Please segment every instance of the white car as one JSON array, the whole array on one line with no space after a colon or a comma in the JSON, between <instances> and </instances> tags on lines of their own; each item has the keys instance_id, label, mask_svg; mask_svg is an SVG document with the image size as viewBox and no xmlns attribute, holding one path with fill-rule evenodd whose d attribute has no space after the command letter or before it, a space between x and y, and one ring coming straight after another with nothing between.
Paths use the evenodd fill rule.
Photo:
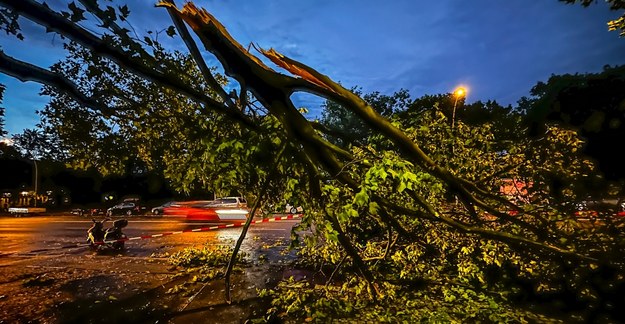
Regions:
<instances>
[{"instance_id":1,"label":"white car","mask_svg":"<svg viewBox=\"0 0 625 324\"><path fill-rule=\"evenodd\" d=\"M215 207L230 208L246 208L248 207L247 202L244 197L223 197L214 200L207 204L206 207L211 207L211 208Z\"/></svg>"}]
</instances>

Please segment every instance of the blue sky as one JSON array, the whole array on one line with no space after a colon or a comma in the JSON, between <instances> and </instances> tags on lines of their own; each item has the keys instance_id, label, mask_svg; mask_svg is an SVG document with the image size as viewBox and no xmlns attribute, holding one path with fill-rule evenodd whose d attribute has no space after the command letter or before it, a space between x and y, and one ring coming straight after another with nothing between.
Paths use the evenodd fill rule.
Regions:
<instances>
[{"instance_id":1,"label":"blue sky","mask_svg":"<svg viewBox=\"0 0 625 324\"><path fill-rule=\"evenodd\" d=\"M327 0L305 1L279 0L201 0L194 3L207 9L224 24L233 37L245 46L252 42L263 48L273 48L320 71L348 88L359 86L365 92L379 91L387 95L403 88L408 90L413 98L425 95L451 92L458 85L465 85L469 90L467 101L496 100L503 105L514 104L539 81L545 81L553 74L599 72L605 64L616 65L625 64L625 39L607 30L606 22L619 16L621 12L611 12L602 1L588 8L564 4L556 0L531 1L523 0L476 0L472 1L448 0L394 0L390 1L356 0L333 1ZM0 82L8 86L2 106L6 108L5 128L12 134L19 133L25 128L32 128L39 121L35 111L44 107L48 99L38 95L41 86L32 82L24 83L0 74ZM0 46L8 55L46 67L64 56L61 40L51 34L31 33L43 29L23 22L27 38L23 43L1 33ZM140 32L165 28L170 24L164 8L155 8L153 0L129 1L132 25ZM296 96L297 104L308 107L310 119L319 115L321 101L311 95ZM170 48L185 49L179 38L169 40L161 38ZM58 7L62 0L46 1L53 7ZM210 62L218 64L208 55Z\"/></svg>"}]
</instances>

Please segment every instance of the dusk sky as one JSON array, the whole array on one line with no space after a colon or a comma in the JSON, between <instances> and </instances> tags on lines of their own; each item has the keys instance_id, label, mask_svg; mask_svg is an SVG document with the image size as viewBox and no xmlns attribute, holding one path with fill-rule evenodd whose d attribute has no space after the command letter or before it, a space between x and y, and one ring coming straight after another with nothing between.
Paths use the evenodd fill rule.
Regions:
<instances>
[{"instance_id":1,"label":"dusk sky","mask_svg":"<svg viewBox=\"0 0 625 324\"><path fill-rule=\"evenodd\" d=\"M610 11L602 0L589 8L565 4L556 0L529 1L525 0L488 1L484 0L466 1L441 0L431 1L397 0L388 1L350 0L337 1L247 0L199 0L196 4L209 10L244 47L252 42L265 49L272 48L318 70L348 88L359 86L366 93L374 91L389 94L404 88L415 98L425 95L452 92L456 86L463 85L469 89L467 102L493 100L505 105L515 105L539 81L545 81L553 74L599 72L604 65L625 65L625 38L619 38L617 32L608 32L606 22L620 16L622 12ZM0 73L0 82L7 87L2 105L6 108L5 125L10 134L21 133L24 128L33 128L39 119L35 111L43 108L49 98L39 96L40 85L32 82L24 83ZM35 37L29 31L44 29L27 23L21 23L27 39L22 42L4 34L0 34L0 46L10 56L46 67L64 56L61 38L45 33ZM128 1L133 27L139 32L162 29L171 24L164 8L155 8L153 0ZM309 108L309 119L320 115L321 100L307 95L297 97L296 104ZM169 39L164 34L160 39L169 47L184 50L183 43L179 38ZM46 1L55 9L63 1Z\"/></svg>"}]
</instances>

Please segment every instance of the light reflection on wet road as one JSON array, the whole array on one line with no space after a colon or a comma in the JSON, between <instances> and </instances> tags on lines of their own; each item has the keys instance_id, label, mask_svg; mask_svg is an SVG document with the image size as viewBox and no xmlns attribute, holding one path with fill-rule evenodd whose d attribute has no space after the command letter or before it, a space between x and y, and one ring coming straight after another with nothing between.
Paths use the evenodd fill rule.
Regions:
<instances>
[{"instance_id":1,"label":"light reflection on wet road","mask_svg":"<svg viewBox=\"0 0 625 324\"><path fill-rule=\"evenodd\" d=\"M85 247L81 248L71 247L85 243L87 229L91 226L91 218L72 216L36 216L19 218L9 217L0 217L0 255L15 254L31 254L35 253L39 255L70 254L78 254L85 253ZM189 232L161 237L126 242L126 255L142 257L149 256L154 253L170 253L186 247L201 246L208 244L223 244L233 246L242 231L240 227L200 232ZM217 223L189 222L182 218L172 218L130 217L128 226L123 231L129 237L134 237L220 225ZM261 244L273 244L277 241L286 241L290 236L291 228L299 222L295 220L287 220L277 222L256 224L252 225L242 246L242 251L248 253ZM111 220L104 225L107 227L113 224Z\"/></svg>"}]
</instances>

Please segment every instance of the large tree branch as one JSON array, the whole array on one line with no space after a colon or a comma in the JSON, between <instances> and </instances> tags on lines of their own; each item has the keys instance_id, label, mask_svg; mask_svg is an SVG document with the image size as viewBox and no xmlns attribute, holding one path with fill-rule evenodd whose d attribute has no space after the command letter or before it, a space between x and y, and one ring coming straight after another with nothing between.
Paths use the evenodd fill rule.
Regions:
<instances>
[{"instance_id":1,"label":"large tree branch","mask_svg":"<svg viewBox=\"0 0 625 324\"><path fill-rule=\"evenodd\" d=\"M257 58L248 52L228 34L224 27L214 17L204 10L200 10L191 3L186 4L181 12L170 2L161 2L157 5L172 9L193 29L207 50L214 54L223 65L225 73L248 87L255 97L281 122L289 136L300 143L307 154L315 161L320 163L329 173L336 174L342 169L342 164L332 152L342 152L342 156L348 157L350 154L322 139L316 132L302 114L297 111L290 99L291 91L287 85L297 79L276 72L265 65Z\"/></svg>"},{"instance_id":2,"label":"large tree branch","mask_svg":"<svg viewBox=\"0 0 625 324\"><path fill-rule=\"evenodd\" d=\"M32 21L73 40L83 46L92 50L102 56L110 59L130 71L142 77L170 88L174 89L184 95L203 104L205 108L221 113L233 120L251 129L258 128L247 116L237 109L230 109L224 105L192 87L186 85L174 75L156 69L147 65L125 52L111 46L106 42L43 5L31 0L22 0L18 1L8 0L0 0L0 5Z\"/></svg>"},{"instance_id":3,"label":"large tree branch","mask_svg":"<svg viewBox=\"0 0 625 324\"><path fill-rule=\"evenodd\" d=\"M389 138L410 160L420 165L448 183L451 187L469 201L480 207L489 209L493 214L518 224L518 220L510 219L506 214L496 211L480 201L469 191L472 190L508 205L515 206L499 197L488 193L466 180L458 178L438 165L422 151L420 147L415 143L402 131L381 115L361 98L324 75L306 65L291 59L271 49L261 52L278 65L303 78L290 83L290 87L318 94L328 99L336 102L349 109L363 120L368 126Z\"/></svg>"},{"instance_id":4,"label":"large tree branch","mask_svg":"<svg viewBox=\"0 0 625 324\"><path fill-rule=\"evenodd\" d=\"M423 152L418 145L411 140L406 134L381 115L361 98L324 75L306 65L291 59L271 49L267 51L261 50L262 53L275 63L292 73L301 77L297 82L291 82L289 86L318 94L345 106L358 116L368 125L388 138L412 161L422 166L447 183L452 190L460 194L463 200L487 211L491 214L514 224L530 229L544 239L543 230L521 220L493 208L474 195L476 193L483 197L487 197L507 206L518 210L517 206L501 197L487 192L468 180L457 177L438 165ZM548 222L539 215L529 214L542 222L543 226L548 226Z\"/></svg>"},{"instance_id":5,"label":"large tree branch","mask_svg":"<svg viewBox=\"0 0 625 324\"><path fill-rule=\"evenodd\" d=\"M48 85L68 94L80 104L94 109L106 115L110 115L114 114L115 110L98 101L93 98L85 96L73 82L60 75L29 63L18 60L7 55L0 49L0 72L14 77L23 82L29 81L33 81Z\"/></svg>"},{"instance_id":6,"label":"large tree branch","mask_svg":"<svg viewBox=\"0 0 625 324\"><path fill-rule=\"evenodd\" d=\"M422 166L444 181L469 201L479 205L484 205L465 187L469 183L461 181L448 171L439 166L430 158L404 133L380 115L362 99L318 72L298 62L291 60L272 50L261 52L277 64L302 78L302 80L276 73L248 52L227 33L224 26L205 10L199 9L189 2L177 13L196 33L207 49L216 55L224 67L227 74L238 80L243 80L262 104L280 120L287 133L295 140L299 142L310 159L320 164L325 170L353 188L358 186L351 178L341 173L343 164L327 146L327 141L321 139L309 122L296 110L289 98L294 88L302 88L317 93L350 109L373 129L389 138L412 161ZM457 230L467 233L474 233L513 245L534 248L547 254L554 253L578 260L582 259L588 261L595 260L567 250L508 233L493 231L461 223L432 209L427 209L428 214L420 213L423 217L442 222ZM410 213L415 211L395 206L397 211ZM161 2L159 5L174 9L173 4ZM502 199L494 195L489 195L495 198Z\"/></svg>"},{"instance_id":7,"label":"large tree branch","mask_svg":"<svg viewBox=\"0 0 625 324\"><path fill-rule=\"evenodd\" d=\"M232 99L214 77L202 56L196 44L183 21L175 13L174 9L168 7L167 10L175 26L186 45L191 55L198 66L205 80L209 85L221 98L230 108L235 108L235 105ZM163 1L175 5L174 0L167 0Z\"/></svg>"}]
</instances>

